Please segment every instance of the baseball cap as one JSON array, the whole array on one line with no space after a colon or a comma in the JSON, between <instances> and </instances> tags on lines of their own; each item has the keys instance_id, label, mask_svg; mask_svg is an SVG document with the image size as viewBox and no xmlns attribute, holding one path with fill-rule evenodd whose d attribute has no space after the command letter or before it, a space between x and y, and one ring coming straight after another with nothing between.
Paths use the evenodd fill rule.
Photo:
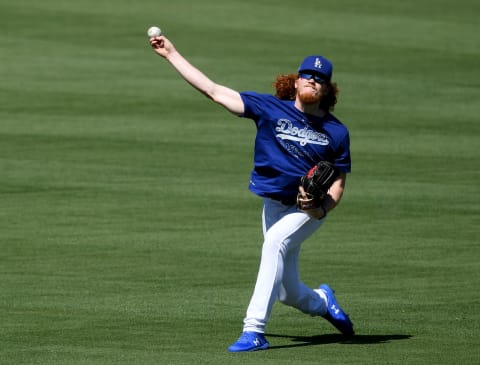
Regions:
<instances>
[{"instance_id":1,"label":"baseball cap","mask_svg":"<svg viewBox=\"0 0 480 365\"><path fill-rule=\"evenodd\" d=\"M311 72L318 73L324 76L330 81L331 77L332 77L333 67L332 63L329 60L322 56L317 56L313 55L305 58L299 67L298 72L300 73L308 71Z\"/></svg>"}]
</instances>

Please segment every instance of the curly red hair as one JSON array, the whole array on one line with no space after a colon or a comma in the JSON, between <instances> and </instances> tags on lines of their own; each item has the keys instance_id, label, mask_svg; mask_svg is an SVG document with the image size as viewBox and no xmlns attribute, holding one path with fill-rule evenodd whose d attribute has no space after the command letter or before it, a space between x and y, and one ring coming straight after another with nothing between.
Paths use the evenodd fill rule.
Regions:
<instances>
[{"instance_id":1,"label":"curly red hair","mask_svg":"<svg viewBox=\"0 0 480 365\"><path fill-rule=\"evenodd\" d=\"M276 92L275 96L283 100L295 100L296 96L295 82L298 78L298 74L282 74L278 75L273 83ZM337 102L337 97L339 90L337 84L330 82L326 82L326 92L322 98L319 107L326 112L333 111L335 106Z\"/></svg>"}]
</instances>

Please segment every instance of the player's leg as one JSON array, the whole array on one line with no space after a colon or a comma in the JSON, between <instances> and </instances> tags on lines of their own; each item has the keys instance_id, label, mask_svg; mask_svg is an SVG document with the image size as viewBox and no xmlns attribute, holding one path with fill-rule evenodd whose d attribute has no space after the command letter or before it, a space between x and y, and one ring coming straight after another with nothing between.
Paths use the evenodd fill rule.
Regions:
<instances>
[{"instance_id":1,"label":"player's leg","mask_svg":"<svg viewBox=\"0 0 480 365\"><path fill-rule=\"evenodd\" d=\"M262 256L254 292L244 320L244 330L239 339L227 349L232 352L254 351L266 349L269 345L264 336L264 330L274 302L277 298L283 276L284 256L297 243L287 238L294 232L299 230L310 219L305 214L298 212L295 206L286 206L278 202L265 198L263 213L264 243L262 247Z\"/></svg>"},{"instance_id":2,"label":"player's leg","mask_svg":"<svg viewBox=\"0 0 480 365\"><path fill-rule=\"evenodd\" d=\"M349 336L354 334L353 325L348 316L339 305L332 289L328 285L323 284L317 289L313 290L308 287L300 280L299 273L299 261L300 245L289 250L283 261L283 279L279 291L279 300L285 304L296 308L305 313L315 316L319 315L327 320L343 334Z\"/></svg>"},{"instance_id":3,"label":"player's leg","mask_svg":"<svg viewBox=\"0 0 480 365\"><path fill-rule=\"evenodd\" d=\"M311 218L304 213L297 211L296 207L287 207L275 201L271 201L267 199L264 205L264 226L266 229L262 251L262 255L255 288L244 321L244 331L249 331L263 333L274 303L279 294L280 287L284 278L285 259L289 257L290 251L299 249L302 242L321 226L322 222ZM279 217L281 218L272 225L270 223ZM315 295L318 299L318 294L312 291L311 295ZM319 298L318 302L322 302ZM317 302L316 306L320 306Z\"/></svg>"},{"instance_id":4,"label":"player's leg","mask_svg":"<svg viewBox=\"0 0 480 365\"><path fill-rule=\"evenodd\" d=\"M323 315L327 312L327 297L322 292L318 292L308 287L300 280L299 273L299 255L301 246L300 245L289 251L284 260L283 280L280 286L278 298L280 302L298 309L304 313L312 315L312 316Z\"/></svg>"}]
</instances>

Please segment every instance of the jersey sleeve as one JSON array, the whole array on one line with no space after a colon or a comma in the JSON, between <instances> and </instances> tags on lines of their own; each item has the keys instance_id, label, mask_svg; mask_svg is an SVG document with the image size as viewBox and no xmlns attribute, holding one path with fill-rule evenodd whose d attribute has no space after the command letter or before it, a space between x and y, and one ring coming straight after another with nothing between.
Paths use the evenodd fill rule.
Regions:
<instances>
[{"instance_id":1,"label":"jersey sleeve","mask_svg":"<svg viewBox=\"0 0 480 365\"><path fill-rule=\"evenodd\" d=\"M337 168L340 172L349 173L351 172L351 164L350 145L350 141L349 134L348 131L338 146L336 155L334 163Z\"/></svg>"},{"instance_id":2,"label":"jersey sleeve","mask_svg":"<svg viewBox=\"0 0 480 365\"><path fill-rule=\"evenodd\" d=\"M252 119L256 122L259 120L265 108L265 95L254 92L241 92L240 95L244 104L245 109L243 115L240 115L240 117Z\"/></svg>"}]
</instances>

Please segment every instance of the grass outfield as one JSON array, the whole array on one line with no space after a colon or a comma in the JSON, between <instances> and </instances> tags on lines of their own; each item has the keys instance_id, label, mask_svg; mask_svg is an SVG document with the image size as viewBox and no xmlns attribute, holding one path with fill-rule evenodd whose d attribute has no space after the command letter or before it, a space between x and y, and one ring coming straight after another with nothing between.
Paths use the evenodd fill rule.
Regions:
<instances>
[{"instance_id":1,"label":"grass outfield","mask_svg":"<svg viewBox=\"0 0 480 365\"><path fill-rule=\"evenodd\" d=\"M480 186L479 145L480 85L478 19L480 3L474 0L446 1L413 0L390 2L379 0L321 2L317 1L217 0L192 1L20 0L0 5L0 364L478 364L480 322L479 265ZM302 247L301 276L310 287L328 281L355 323L358 336L346 342L328 323L276 303L266 332L272 349L252 354L229 354L225 348L240 335L243 316L254 285L261 247L260 200L247 191L255 130L252 122L232 116L191 89L147 46L146 28L157 23L192 62L217 81L239 90L270 91L275 74L294 72L304 55L321 53L333 60L341 95L335 114L351 128L353 168L343 201L323 228Z\"/></svg>"}]
</instances>

